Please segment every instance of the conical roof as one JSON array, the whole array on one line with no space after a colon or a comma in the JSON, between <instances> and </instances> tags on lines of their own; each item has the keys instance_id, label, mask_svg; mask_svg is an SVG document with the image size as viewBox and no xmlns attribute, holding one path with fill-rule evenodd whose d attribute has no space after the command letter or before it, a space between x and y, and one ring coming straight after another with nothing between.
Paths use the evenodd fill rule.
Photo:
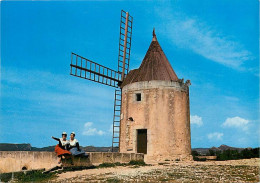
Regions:
<instances>
[{"instance_id":1,"label":"conical roof","mask_svg":"<svg viewBox=\"0 0 260 183\"><path fill-rule=\"evenodd\" d=\"M179 79L178 78L165 55L157 39L154 30L153 33L153 38L149 48L139 68L137 69L131 70L124 80L122 84L121 83L121 87L124 87L126 85L137 82L146 81L159 80L176 81Z\"/></svg>"}]
</instances>

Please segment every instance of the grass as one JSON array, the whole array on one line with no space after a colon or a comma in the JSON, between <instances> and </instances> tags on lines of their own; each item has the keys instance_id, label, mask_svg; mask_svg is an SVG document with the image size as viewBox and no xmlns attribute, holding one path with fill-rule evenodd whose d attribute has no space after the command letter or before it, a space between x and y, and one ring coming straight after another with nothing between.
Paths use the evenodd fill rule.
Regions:
<instances>
[{"instance_id":1,"label":"grass","mask_svg":"<svg viewBox=\"0 0 260 183\"><path fill-rule=\"evenodd\" d=\"M97 166L96 168L105 168L112 167L121 166L125 166L128 164L122 163L117 162L115 163L103 163Z\"/></svg>"},{"instance_id":2,"label":"grass","mask_svg":"<svg viewBox=\"0 0 260 183\"><path fill-rule=\"evenodd\" d=\"M176 181L187 180L183 182L217 182L221 181L238 182L258 182L259 180L258 175L259 167L237 166L221 165L223 166L208 165L205 167L205 165L196 165L194 166L175 166L163 169L155 169L151 172L147 172L141 173L133 177L132 175L124 177L124 180L119 177L115 177L113 173L107 173L107 175L101 175L103 176L98 175L95 177L90 177L86 176L84 181L87 182L94 181L98 182L119 183L124 182L129 180L129 182L136 180L142 182L168 182L176 180ZM144 163L134 161L130 163L104 163L99 165L93 168L100 168L122 166L129 166L129 168L133 168L138 167L142 164L144 165ZM24 179L19 182L48 182L48 180L52 180L52 175L50 178L46 177L41 178L42 174L36 179ZM207 169L207 171L203 170Z\"/></svg>"},{"instance_id":3,"label":"grass","mask_svg":"<svg viewBox=\"0 0 260 183\"><path fill-rule=\"evenodd\" d=\"M93 166L75 166L67 167L63 167L63 170L60 170L56 172L58 173L62 173L72 171L76 171L88 169L93 169L97 167L95 166L91 165Z\"/></svg>"},{"instance_id":4,"label":"grass","mask_svg":"<svg viewBox=\"0 0 260 183\"><path fill-rule=\"evenodd\" d=\"M132 165L145 166L147 165L144 161L140 160L131 160L128 164L128 165Z\"/></svg>"},{"instance_id":5,"label":"grass","mask_svg":"<svg viewBox=\"0 0 260 183\"><path fill-rule=\"evenodd\" d=\"M98 164L97 168L103 168L112 167L119 166L114 163L103 163L99 165Z\"/></svg>"},{"instance_id":6,"label":"grass","mask_svg":"<svg viewBox=\"0 0 260 183\"><path fill-rule=\"evenodd\" d=\"M133 165L133 166L130 167L132 168L139 168L141 166L137 165Z\"/></svg>"},{"instance_id":7,"label":"grass","mask_svg":"<svg viewBox=\"0 0 260 183\"><path fill-rule=\"evenodd\" d=\"M162 178L158 180L164 182L166 181L169 181L170 179L165 178Z\"/></svg>"},{"instance_id":8,"label":"grass","mask_svg":"<svg viewBox=\"0 0 260 183\"><path fill-rule=\"evenodd\" d=\"M34 172L28 172L25 174L20 174L16 177L19 183L20 182L46 182L46 181L56 177L56 175L54 173L44 174L41 172L38 171Z\"/></svg>"},{"instance_id":9,"label":"grass","mask_svg":"<svg viewBox=\"0 0 260 183\"><path fill-rule=\"evenodd\" d=\"M36 170L32 171L16 172L14 172L12 176L12 173L5 173L0 175L1 181L5 182L9 182L12 178L13 175L13 179L17 182L46 182L48 180L52 179L56 177L56 174L54 173L43 174L42 172L44 171L40 170L42 171Z\"/></svg>"},{"instance_id":10,"label":"grass","mask_svg":"<svg viewBox=\"0 0 260 183\"><path fill-rule=\"evenodd\" d=\"M120 179L114 178L109 178L111 179L107 179L106 182L111 183L120 183L121 182Z\"/></svg>"},{"instance_id":11,"label":"grass","mask_svg":"<svg viewBox=\"0 0 260 183\"><path fill-rule=\"evenodd\" d=\"M140 166L144 166L148 165L143 161L137 160L132 160L128 163L118 163L120 162L112 163L103 163L97 166L96 168L106 168L110 167L123 166L134 166L134 168L138 168Z\"/></svg>"}]
</instances>

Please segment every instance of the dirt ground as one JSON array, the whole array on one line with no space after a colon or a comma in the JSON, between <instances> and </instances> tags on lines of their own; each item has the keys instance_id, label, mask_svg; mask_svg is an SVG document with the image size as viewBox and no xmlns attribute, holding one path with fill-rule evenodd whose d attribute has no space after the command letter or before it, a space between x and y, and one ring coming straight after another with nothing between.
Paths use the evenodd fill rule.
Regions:
<instances>
[{"instance_id":1,"label":"dirt ground","mask_svg":"<svg viewBox=\"0 0 260 183\"><path fill-rule=\"evenodd\" d=\"M89 169L80 171L68 172L60 174L53 180L50 182L259 182L259 172L260 158L255 158L253 159L240 160L220 161L198 162L197 161L187 162L164 162L164 164L153 163L148 166L121 166L110 168Z\"/></svg>"}]
</instances>

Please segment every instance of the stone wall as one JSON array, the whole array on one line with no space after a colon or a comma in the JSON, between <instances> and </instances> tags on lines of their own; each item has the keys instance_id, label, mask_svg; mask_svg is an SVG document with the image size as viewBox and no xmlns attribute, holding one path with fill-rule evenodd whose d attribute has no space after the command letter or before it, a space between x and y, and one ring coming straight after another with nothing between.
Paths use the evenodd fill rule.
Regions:
<instances>
[{"instance_id":1,"label":"stone wall","mask_svg":"<svg viewBox=\"0 0 260 183\"><path fill-rule=\"evenodd\" d=\"M88 153L90 158L90 162L95 165L97 164L106 163L116 163L114 162L126 163L130 162L132 160L144 160L144 155L140 153L119 153L113 152L115 153L109 152L91 152L89 153Z\"/></svg>"},{"instance_id":2,"label":"stone wall","mask_svg":"<svg viewBox=\"0 0 260 183\"><path fill-rule=\"evenodd\" d=\"M197 156L195 157L202 160L205 159L207 161L215 161L217 158L217 156Z\"/></svg>"},{"instance_id":3,"label":"stone wall","mask_svg":"<svg viewBox=\"0 0 260 183\"><path fill-rule=\"evenodd\" d=\"M0 151L0 173L11 172L19 171L23 169L31 170L32 169L38 169L45 168L47 169L57 165L58 159L55 152L40 152L20 151Z\"/></svg>"},{"instance_id":4,"label":"stone wall","mask_svg":"<svg viewBox=\"0 0 260 183\"><path fill-rule=\"evenodd\" d=\"M18 151L0 151L0 173L13 172L20 171L23 169L31 170L34 169L41 169L43 168L48 169L53 167L57 165L58 159L55 152L40 152ZM102 163L115 163L113 162L127 163L132 160L144 160L144 155L139 153L138 154L132 153L123 153L101 152L89 152L89 158L88 163L96 165Z\"/></svg>"},{"instance_id":5,"label":"stone wall","mask_svg":"<svg viewBox=\"0 0 260 183\"><path fill-rule=\"evenodd\" d=\"M128 152L135 153L137 152L137 129L147 129L147 155L145 155L145 160L155 160L159 161L167 159L170 160L192 160L191 151L190 126L189 92L189 83L166 81L145 81L143 82L138 82L127 85L122 89L122 108L121 113L120 146L120 152L124 153ZM136 93L141 93L141 101L136 101Z\"/></svg>"}]
</instances>

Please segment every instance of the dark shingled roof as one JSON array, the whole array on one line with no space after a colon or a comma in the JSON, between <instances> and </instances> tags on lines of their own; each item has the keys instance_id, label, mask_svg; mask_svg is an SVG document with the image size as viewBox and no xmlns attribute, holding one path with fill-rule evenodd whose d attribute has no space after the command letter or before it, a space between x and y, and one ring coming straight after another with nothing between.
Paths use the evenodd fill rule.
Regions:
<instances>
[{"instance_id":1,"label":"dark shingled roof","mask_svg":"<svg viewBox=\"0 0 260 183\"><path fill-rule=\"evenodd\" d=\"M137 69L131 70L124 80L122 84L121 83L121 88L129 84L142 81L161 80L174 81L178 81L178 78L176 74L170 64L157 40L155 33L153 31L153 39L147 52L139 68Z\"/></svg>"}]
</instances>

